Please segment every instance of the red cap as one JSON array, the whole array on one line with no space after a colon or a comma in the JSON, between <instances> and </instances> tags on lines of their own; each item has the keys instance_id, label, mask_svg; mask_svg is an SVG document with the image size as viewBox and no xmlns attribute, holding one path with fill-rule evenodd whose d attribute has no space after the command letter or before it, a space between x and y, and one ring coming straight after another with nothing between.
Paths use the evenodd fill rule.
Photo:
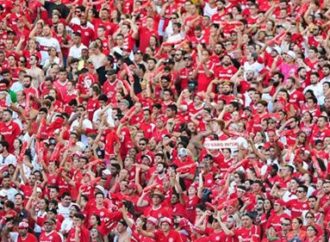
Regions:
<instances>
[{"instance_id":1,"label":"red cap","mask_svg":"<svg viewBox=\"0 0 330 242\"><path fill-rule=\"evenodd\" d=\"M278 204L282 207L285 207L285 203L282 199L278 199L274 201L274 204Z\"/></svg>"}]
</instances>

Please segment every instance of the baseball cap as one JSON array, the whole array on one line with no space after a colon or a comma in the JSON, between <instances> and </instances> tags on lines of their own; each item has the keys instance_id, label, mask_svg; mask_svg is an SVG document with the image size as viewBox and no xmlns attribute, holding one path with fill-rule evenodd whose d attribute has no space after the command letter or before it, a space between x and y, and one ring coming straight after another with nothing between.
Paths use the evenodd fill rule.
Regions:
<instances>
[{"instance_id":1,"label":"baseball cap","mask_svg":"<svg viewBox=\"0 0 330 242\"><path fill-rule=\"evenodd\" d=\"M158 222L157 218L151 216L147 218L147 222L149 222L155 225L156 226Z\"/></svg>"},{"instance_id":2,"label":"baseball cap","mask_svg":"<svg viewBox=\"0 0 330 242\"><path fill-rule=\"evenodd\" d=\"M165 222L171 225L172 224L172 220L170 218L166 217L162 217L160 220L160 224L164 223Z\"/></svg>"},{"instance_id":3,"label":"baseball cap","mask_svg":"<svg viewBox=\"0 0 330 242\"><path fill-rule=\"evenodd\" d=\"M20 222L18 228L21 229L27 229L29 227L28 223L24 222Z\"/></svg>"},{"instance_id":4,"label":"baseball cap","mask_svg":"<svg viewBox=\"0 0 330 242\"><path fill-rule=\"evenodd\" d=\"M7 192L5 190L1 190L0 193L0 197L7 197Z\"/></svg>"},{"instance_id":5,"label":"baseball cap","mask_svg":"<svg viewBox=\"0 0 330 242\"><path fill-rule=\"evenodd\" d=\"M288 54L291 58L296 59L296 54L292 51L291 50L287 52L287 56Z\"/></svg>"}]
</instances>

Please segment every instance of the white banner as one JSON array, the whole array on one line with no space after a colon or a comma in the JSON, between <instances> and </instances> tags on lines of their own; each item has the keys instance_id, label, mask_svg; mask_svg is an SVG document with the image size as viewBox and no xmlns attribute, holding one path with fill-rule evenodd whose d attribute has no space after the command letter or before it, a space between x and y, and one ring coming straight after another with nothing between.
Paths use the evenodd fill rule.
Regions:
<instances>
[{"instance_id":1,"label":"white banner","mask_svg":"<svg viewBox=\"0 0 330 242\"><path fill-rule=\"evenodd\" d=\"M224 148L237 149L239 144L236 140L208 140L204 142L204 147L208 149L222 149Z\"/></svg>"}]
</instances>

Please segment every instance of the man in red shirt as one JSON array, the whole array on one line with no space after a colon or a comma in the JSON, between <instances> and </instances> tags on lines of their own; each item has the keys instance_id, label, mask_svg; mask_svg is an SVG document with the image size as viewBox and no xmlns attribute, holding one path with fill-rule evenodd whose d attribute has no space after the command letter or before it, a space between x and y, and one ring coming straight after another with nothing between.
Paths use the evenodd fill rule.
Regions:
<instances>
[{"instance_id":1,"label":"man in red shirt","mask_svg":"<svg viewBox=\"0 0 330 242\"><path fill-rule=\"evenodd\" d=\"M157 38L158 38L158 34L157 30L154 25L154 19L152 16L148 16L150 17L147 17L145 26L140 27L139 32L139 39L140 43L139 48L142 53L144 53L146 48L149 46L150 39L153 35L154 36Z\"/></svg>"},{"instance_id":2,"label":"man in red shirt","mask_svg":"<svg viewBox=\"0 0 330 242\"><path fill-rule=\"evenodd\" d=\"M143 191L142 195L139 198L137 202L137 206L145 208L144 213L145 217L151 216L155 218L159 219L166 216L171 216L172 212L170 206L169 208L165 202L164 204L164 193L159 189L161 188L156 188L151 194L151 204L147 201L146 200L145 201L146 195L148 195L150 191Z\"/></svg>"},{"instance_id":3,"label":"man in red shirt","mask_svg":"<svg viewBox=\"0 0 330 242\"><path fill-rule=\"evenodd\" d=\"M323 184L323 191L324 195L319 198L317 202L317 208L323 210L325 214L326 213L329 212L330 208L330 182L329 180L325 180Z\"/></svg>"},{"instance_id":4,"label":"man in red shirt","mask_svg":"<svg viewBox=\"0 0 330 242\"><path fill-rule=\"evenodd\" d=\"M296 195L297 195L297 199L293 199L289 201L286 205L291 211L291 217L293 218L300 217L304 214L309 210L309 207L307 195L308 187L304 185L300 185L297 190Z\"/></svg>"},{"instance_id":5,"label":"man in red shirt","mask_svg":"<svg viewBox=\"0 0 330 242\"><path fill-rule=\"evenodd\" d=\"M201 45L198 45L199 55L197 68L195 69L194 76L197 74L197 84L198 82L197 90L198 92L205 91L206 91L209 84L212 80L214 74L213 70L214 66L214 63L210 61L210 54L208 50L204 49L203 49Z\"/></svg>"},{"instance_id":6,"label":"man in red shirt","mask_svg":"<svg viewBox=\"0 0 330 242\"><path fill-rule=\"evenodd\" d=\"M116 71L113 69L106 71L106 76L107 78L102 87L102 92L107 96L111 103L115 103L116 101L116 90L117 86L123 86L123 82L117 79Z\"/></svg>"},{"instance_id":7,"label":"man in red shirt","mask_svg":"<svg viewBox=\"0 0 330 242\"><path fill-rule=\"evenodd\" d=\"M253 224L253 222L252 215L248 213L246 214L244 214L241 218L242 223L242 227L238 229L235 231L235 235L238 237L239 241L246 242L257 242L261 241L260 236L260 228L257 226Z\"/></svg>"},{"instance_id":8,"label":"man in red shirt","mask_svg":"<svg viewBox=\"0 0 330 242\"><path fill-rule=\"evenodd\" d=\"M49 219L44 222L44 227L43 225L44 230L41 234L39 238L39 242L50 242L48 241L57 242L62 242L62 239L60 235L54 230L55 226L54 226L56 223L54 219Z\"/></svg>"},{"instance_id":9,"label":"man in red shirt","mask_svg":"<svg viewBox=\"0 0 330 242\"><path fill-rule=\"evenodd\" d=\"M67 76L67 72L64 68L60 70L59 77L53 84L59 95L59 97L62 101L64 96L65 97L67 93L67 86L68 80Z\"/></svg>"},{"instance_id":10,"label":"man in red shirt","mask_svg":"<svg viewBox=\"0 0 330 242\"><path fill-rule=\"evenodd\" d=\"M289 215L284 214L283 210L285 205L284 201L280 199L279 199L274 202L274 207L272 215L268 220L266 228L271 226L275 228L275 230L280 231L281 227L281 223L282 219L288 216Z\"/></svg>"},{"instance_id":11,"label":"man in red shirt","mask_svg":"<svg viewBox=\"0 0 330 242\"><path fill-rule=\"evenodd\" d=\"M89 236L89 232L87 228L83 225L85 217L82 213L75 213L73 219L73 226L71 230L69 231L68 236L66 241L70 242L74 242L78 241L83 242L88 242L90 241Z\"/></svg>"},{"instance_id":12,"label":"man in red shirt","mask_svg":"<svg viewBox=\"0 0 330 242\"><path fill-rule=\"evenodd\" d=\"M19 231L19 236L18 234L17 242L36 242L38 241L36 237L31 233L28 232L29 224L26 222L20 222L18 227Z\"/></svg>"},{"instance_id":13,"label":"man in red shirt","mask_svg":"<svg viewBox=\"0 0 330 242\"><path fill-rule=\"evenodd\" d=\"M8 143L9 145L9 150L8 148L9 153L12 153L14 150L13 144L15 139L20 135L21 131L21 130L18 124L12 120L13 111L9 109L7 109L3 111L2 121L0 123L0 133Z\"/></svg>"},{"instance_id":14,"label":"man in red shirt","mask_svg":"<svg viewBox=\"0 0 330 242\"><path fill-rule=\"evenodd\" d=\"M220 80L230 80L233 75L237 72L237 68L233 65L231 58L229 55L224 55L221 60L221 64L215 71L215 77L219 79Z\"/></svg>"}]
</instances>

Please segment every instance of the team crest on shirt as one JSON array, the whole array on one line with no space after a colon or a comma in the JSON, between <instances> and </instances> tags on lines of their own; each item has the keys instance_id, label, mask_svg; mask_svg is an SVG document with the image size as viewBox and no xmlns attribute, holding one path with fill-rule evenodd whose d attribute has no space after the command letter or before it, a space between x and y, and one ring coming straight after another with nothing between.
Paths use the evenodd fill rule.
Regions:
<instances>
[{"instance_id":1,"label":"team crest on shirt","mask_svg":"<svg viewBox=\"0 0 330 242\"><path fill-rule=\"evenodd\" d=\"M303 208L306 208L308 206L305 204L303 204Z\"/></svg>"},{"instance_id":2,"label":"team crest on shirt","mask_svg":"<svg viewBox=\"0 0 330 242\"><path fill-rule=\"evenodd\" d=\"M228 73L232 73L232 70L230 69L229 68Z\"/></svg>"},{"instance_id":3,"label":"team crest on shirt","mask_svg":"<svg viewBox=\"0 0 330 242\"><path fill-rule=\"evenodd\" d=\"M100 213L100 216L103 216L104 214L104 212L102 210Z\"/></svg>"},{"instance_id":4,"label":"team crest on shirt","mask_svg":"<svg viewBox=\"0 0 330 242\"><path fill-rule=\"evenodd\" d=\"M89 77L85 77L87 78L84 78L84 86L85 88L89 88L92 84L92 81Z\"/></svg>"},{"instance_id":5,"label":"team crest on shirt","mask_svg":"<svg viewBox=\"0 0 330 242\"><path fill-rule=\"evenodd\" d=\"M220 240L220 236L216 236L215 240L216 239L218 242Z\"/></svg>"},{"instance_id":6,"label":"team crest on shirt","mask_svg":"<svg viewBox=\"0 0 330 242\"><path fill-rule=\"evenodd\" d=\"M52 240L53 238L53 236L50 236L49 239Z\"/></svg>"},{"instance_id":7,"label":"team crest on shirt","mask_svg":"<svg viewBox=\"0 0 330 242\"><path fill-rule=\"evenodd\" d=\"M170 242L174 242L174 239L173 238L169 238L168 242L169 241Z\"/></svg>"}]
</instances>

